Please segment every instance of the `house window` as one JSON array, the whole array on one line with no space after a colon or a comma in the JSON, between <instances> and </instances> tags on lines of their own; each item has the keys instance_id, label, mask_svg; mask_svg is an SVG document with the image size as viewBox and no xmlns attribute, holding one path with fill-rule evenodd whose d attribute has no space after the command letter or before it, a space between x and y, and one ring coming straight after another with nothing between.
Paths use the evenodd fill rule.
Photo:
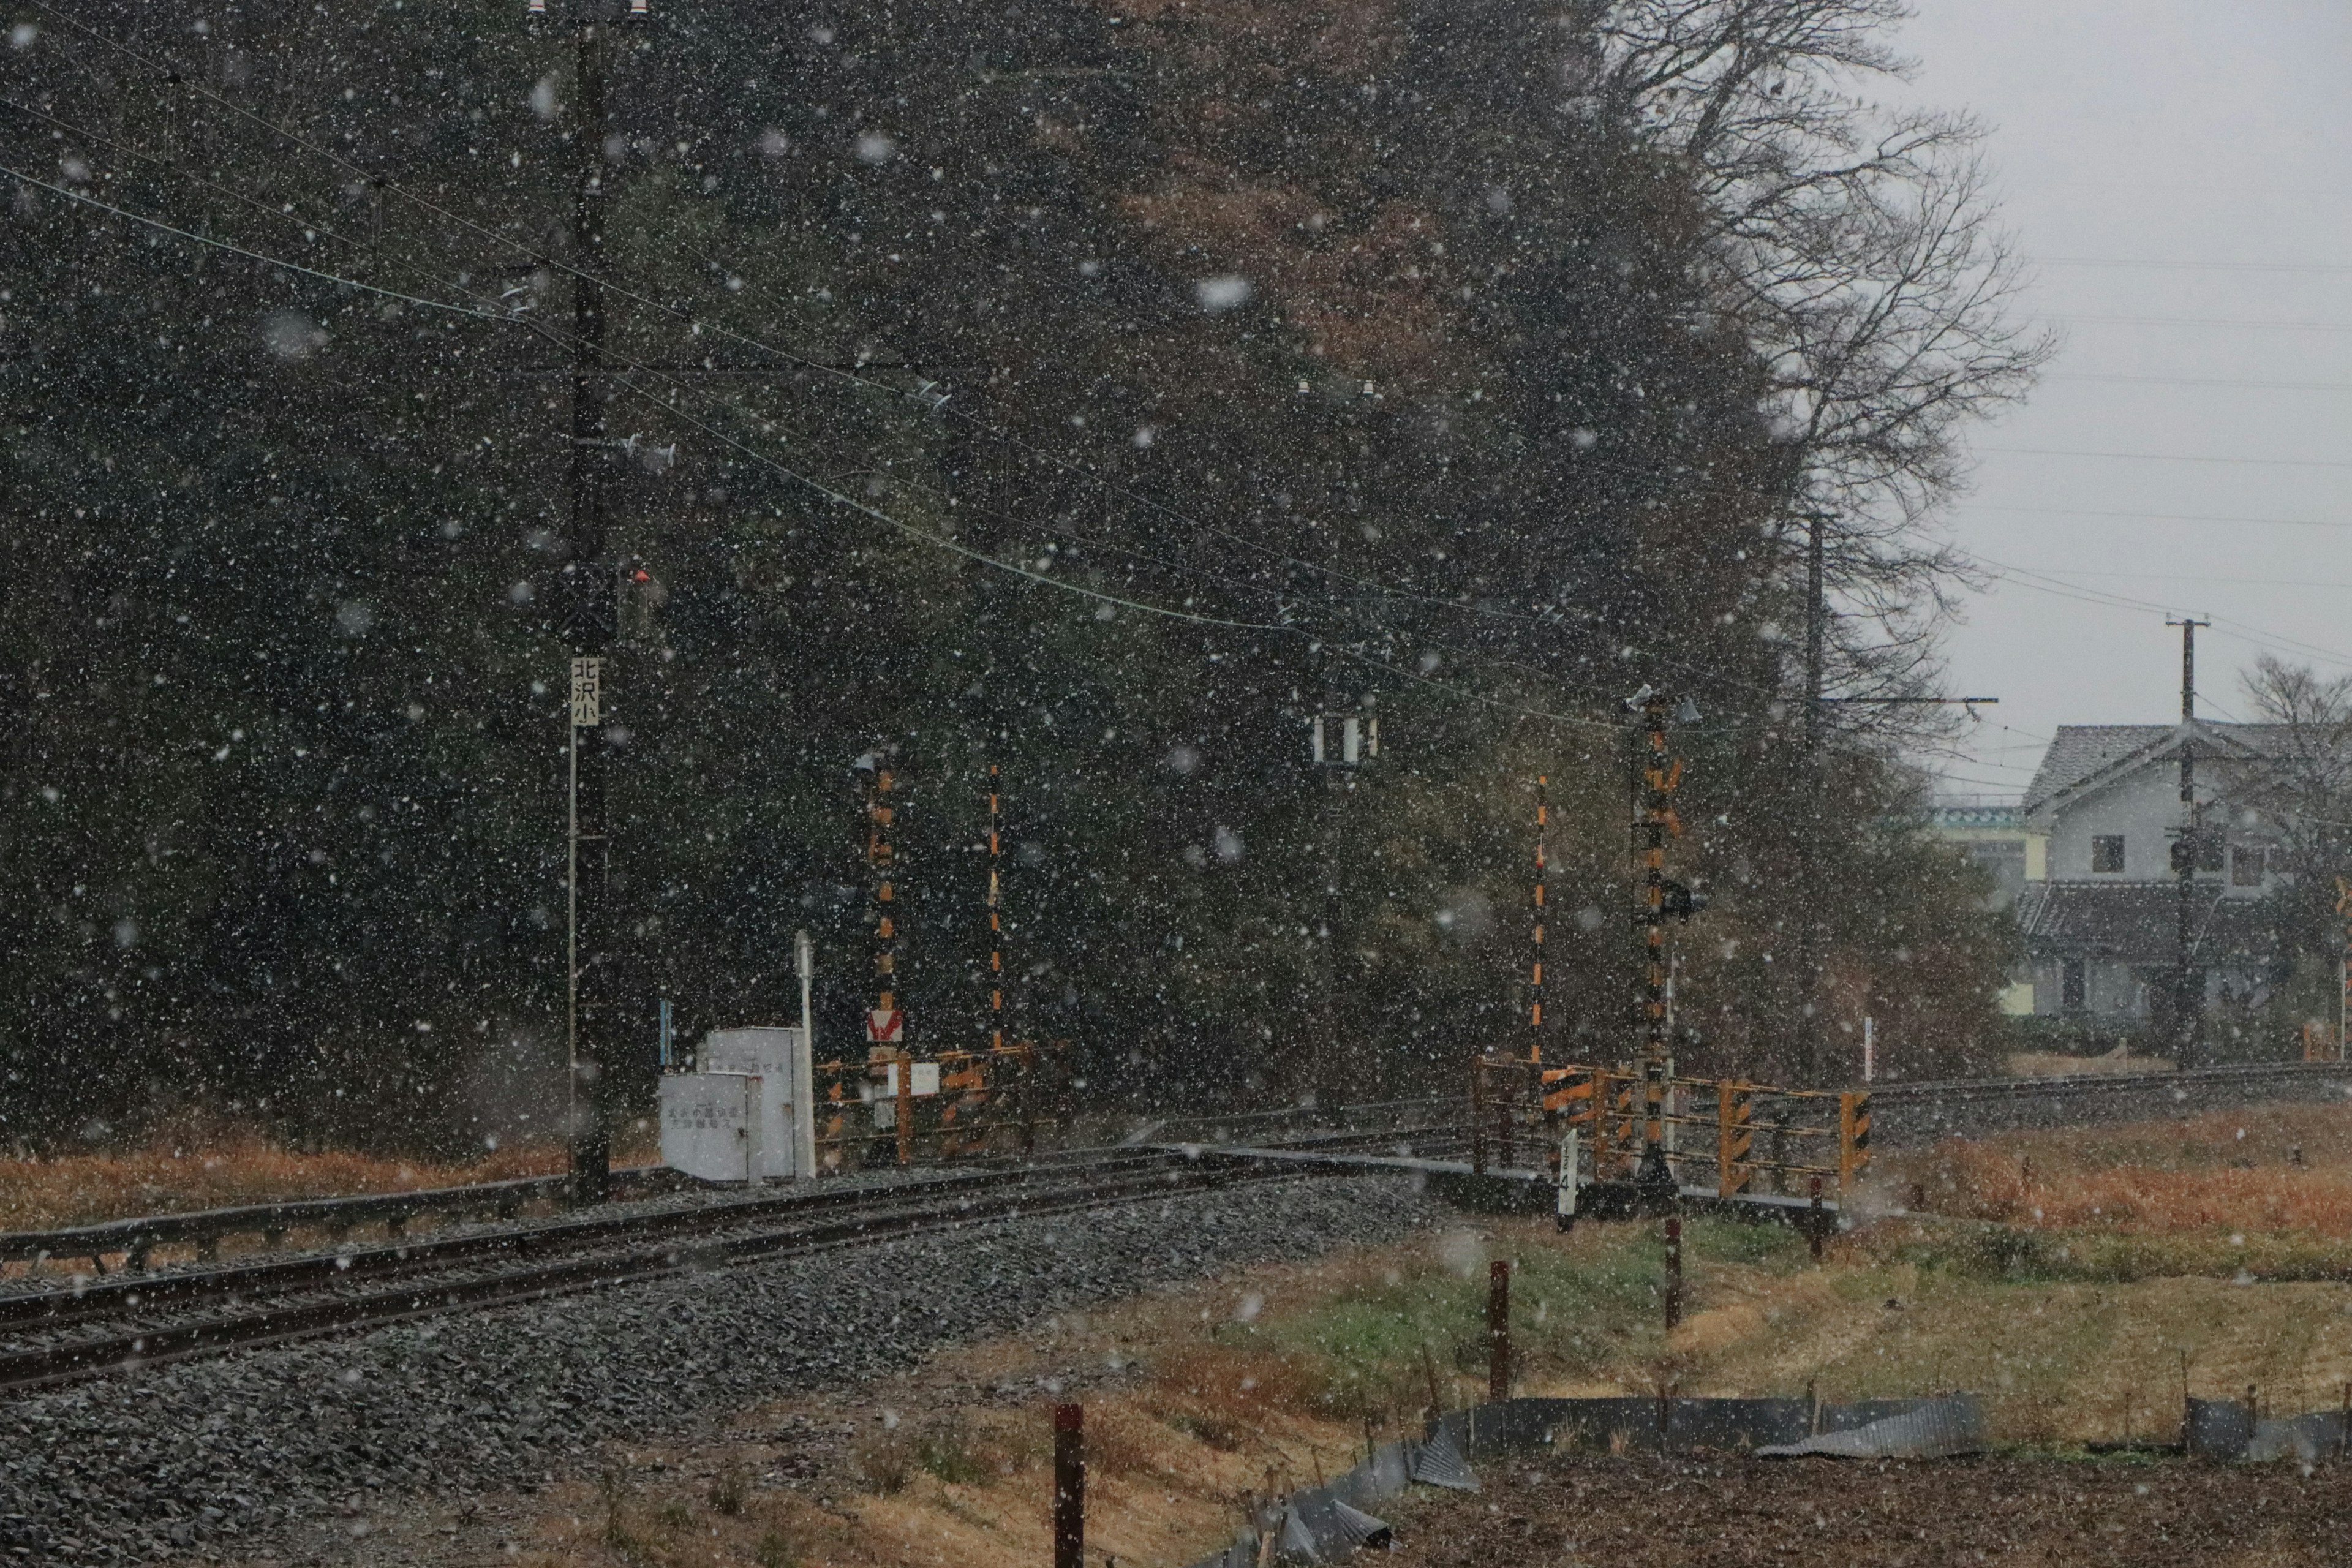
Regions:
<instances>
[{"instance_id":1,"label":"house window","mask_svg":"<svg viewBox=\"0 0 2352 1568\"><path fill-rule=\"evenodd\" d=\"M2069 957L2061 961L2061 1011L2070 1014L2083 1012L2086 1005L2085 960Z\"/></svg>"},{"instance_id":2,"label":"house window","mask_svg":"<svg viewBox=\"0 0 2352 1568\"><path fill-rule=\"evenodd\" d=\"M2091 841L2091 870L2095 873L2121 874L2125 868L2125 839L2122 835L2110 836L2095 836Z\"/></svg>"},{"instance_id":3,"label":"house window","mask_svg":"<svg viewBox=\"0 0 2352 1568\"><path fill-rule=\"evenodd\" d=\"M2264 849L2259 846L2237 845L2231 847L2231 878L2233 887L2261 887L2264 879Z\"/></svg>"}]
</instances>

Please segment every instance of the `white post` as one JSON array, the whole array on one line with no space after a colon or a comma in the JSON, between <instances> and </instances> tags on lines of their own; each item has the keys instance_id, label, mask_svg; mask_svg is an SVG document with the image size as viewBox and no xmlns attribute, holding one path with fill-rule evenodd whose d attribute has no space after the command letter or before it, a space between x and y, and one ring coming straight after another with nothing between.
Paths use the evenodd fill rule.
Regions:
<instances>
[{"instance_id":1,"label":"white post","mask_svg":"<svg viewBox=\"0 0 2352 1568\"><path fill-rule=\"evenodd\" d=\"M1873 1082L1874 1076L1874 1020L1866 1015L1864 1020L1863 1041L1863 1079L1865 1083Z\"/></svg>"},{"instance_id":2,"label":"white post","mask_svg":"<svg viewBox=\"0 0 2352 1568\"><path fill-rule=\"evenodd\" d=\"M1579 1141L1578 1131L1571 1128L1564 1134L1559 1146L1559 1169L1556 1193L1556 1213L1559 1227L1564 1231L1571 1226L1577 1213Z\"/></svg>"},{"instance_id":3,"label":"white post","mask_svg":"<svg viewBox=\"0 0 2352 1568\"><path fill-rule=\"evenodd\" d=\"M761 1122L762 1079L757 1076L749 1076L742 1080L744 1092L742 1134L744 1155L744 1181L747 1188L758 1188L761 1184L762 1151Z\"/></svg>"},{"instance_id":4,"label":"white post","mask_svg":"<svg viewBox=\"0 0 2352 1568\"><path fill-rule=\"evenodd\" d=\"M801 991L802 1029L793 1091L795 1106L794 1173L802 1180L816 1177L815 1136L816 1107L814 1100L813 1067L814 1047L812 994L814 967L813 941L804 928L795 932L796 963Z\"/></svg>"}]
</instances>

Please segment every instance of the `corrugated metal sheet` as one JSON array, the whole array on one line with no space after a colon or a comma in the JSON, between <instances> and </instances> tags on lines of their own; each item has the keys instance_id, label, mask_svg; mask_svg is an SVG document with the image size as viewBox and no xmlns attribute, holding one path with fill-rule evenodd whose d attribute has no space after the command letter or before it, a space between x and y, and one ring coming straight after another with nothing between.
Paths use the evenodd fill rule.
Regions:
<instances>
[{"instance_id":1,"label":"corrugated metal sheet","mask_svg":"<svg viewBox=\"0 0 2352 1568\"><path fill-rule=\"evenodd\" d=\"M1986 1424L1980 1404L1972 1396L1959 1395L1921 1402L1909 1410L1843 1430L1826 1431L1799 1442L1759 1448L1759 1456L1778 1458L1811 1456L1858 1458L1936 1458L1979 1452L1987 1447Z\"/></svg>"}]
</instances>

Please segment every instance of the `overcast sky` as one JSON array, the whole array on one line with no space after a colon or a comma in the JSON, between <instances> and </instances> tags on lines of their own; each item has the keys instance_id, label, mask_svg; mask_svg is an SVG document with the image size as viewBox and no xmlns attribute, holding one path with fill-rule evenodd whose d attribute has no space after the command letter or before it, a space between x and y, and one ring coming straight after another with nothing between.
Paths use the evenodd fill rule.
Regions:
<instances>
[{"instance_id":1,"label":"overcast sky","mask_svg":"<svg viewBox=\"0 0 2352 1568\"><path fill-rule=\"evenodd\" d=\"M1943 764L1950 795L2016 795L2056 723L2167 722L2178 715L2179 634L2164 626L2167 611L2212 616L2213 630L2198 634L2200 713L2242 716L2239 674L2264 647L2336 674L2352 670L2352 3L2321 0L1920 0L1905 47L1920 59L1917 100L1974 110L1993 127L1989 147L2010 226L2036 272L2026 308L2062 325L2067 346L2028 405L1976 435L1976 487L1949 517L1954 539L1990 567L2010 572L1948 637L1949 691L2000 696L1958 760Z\"/></svg>"}]
</instances>

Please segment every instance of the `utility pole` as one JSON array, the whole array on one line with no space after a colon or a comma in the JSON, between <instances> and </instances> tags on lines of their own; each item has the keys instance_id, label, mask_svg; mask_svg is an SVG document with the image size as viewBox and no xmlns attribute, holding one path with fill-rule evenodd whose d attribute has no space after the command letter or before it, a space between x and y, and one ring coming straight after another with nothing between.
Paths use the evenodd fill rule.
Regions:
<instances>
[{"instance_id":1,"label":"utility pole","mask_svg":"<svg viewBox=\"0 0 2352 1568\"><path fill-rule=\"evenodd\" d=\"M1826 788L1823 743L1826 622L1825 576L1827 510L1808 512L1804 738L1804 802L1799 849L1800 931L1798 934L1797 1082L1809 1085L1823 1073L1823 1054L1820 1047L1820 977L1826 942L1819 871L1822 858L1823 795Z\"/></svg>"},{"instance_id":2,"label":"utility pole","mask_svg":"<svg viewBox=\"0 0 2352 1568\"><path fill-rule=\"evenodd\" d=\"M606 54L612 25L600 0L577 0L570 24L575 68L572 139L576 170L572 220L573 358L571 390L569 514L562 590L562 631L571 650L571 702L567 752L567 1016L569 1136L574 1201L595 1204L609 1196L616 947L617 928L610 900L609 750L583 731L601 729L608 656L617 631L619 570L607 557L603 490L611 459L605 416L604 263ZM536 25L549 22L548 0L529 0L528 18ZM647 0L630 0L627 16L633 21L647 20Z\"/></svg>"},{"instance_id":3,"label":"utility pole","mask_svg":"<svg viewBox=\"0 0 2352 1568\"><path fill-rule=\"evenodd\" d=\"M2198 1065L2201 1029L2201 977L2193 967L2196 870L2204 847L2200 808L2195 794L2195 742L2193 731L2195 697L2194 632L2210 621L2186 616L2166 621L2182 632L2181 737L2179 765L2179 797L2182 804L2182 825L2172 856L2177 889L2173 1023L2176 1068L2184 1070Z\"/></svg>"},{"instance_id":4,"label":"utility pole","mask_svg":"<svg viewBox=\"0 0 2352 1568\"><path fill-rule=\"evenodd\" d=\"M1361 1083L1350 1074L1342 1046L1338 1003L1340 983L1341 868L1342 801L1354 787L1357 772L1379 752L1378 718L1359 710L1346 710L1335 680L1327 679L1323 705L1311 725L1310 756L1321 776L1320 868L1323 893L1320 925L1321 991L1318 1034L1308 1076L1318 1109L1327 1114L1337 1110L1351 1088Z\"/></svg>"}]
</instances>

